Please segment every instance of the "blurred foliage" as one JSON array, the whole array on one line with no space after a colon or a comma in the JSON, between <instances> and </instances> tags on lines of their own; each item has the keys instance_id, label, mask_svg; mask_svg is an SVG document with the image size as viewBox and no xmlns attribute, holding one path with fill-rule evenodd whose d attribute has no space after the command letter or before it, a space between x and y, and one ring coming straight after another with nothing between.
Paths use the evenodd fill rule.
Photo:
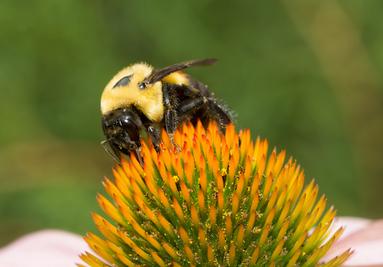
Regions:
<instances>
[{"instance_id":1,"label":"blurred foliage","mask_svg":"<svg viewBox=\"0 0 383 267\"><path fill-rule=\"evenodd\" d=\"M285 149L302 164L308 177L315 177L321 188L342 215L383 217L381 189L383 185L382 159L383 155L383 94L381 77L383 70L383 36L381 32L382 1L241 1L224 3L218 0L198 1L165 1L39 0L21 3L9 0L2 0L0 5L0 81L2 100L0 107L1 130L0 137L0 245L23 233L42 228L60 228L82 233L93 228L89 214L93 210L97 210L95 196L100 189L102 176L111 174L112 162L99 145L102 135L100 125L99 98L104 86L120 68L138 61L146 61L158 67L193 58L214 57L221 59L216 66L189 70L193 75L210 86L237 114L237 126L251 128L254 134L269 138L272 145ZM358 45L350 46L348 40L354 40ZM330 3L337 9L323 6ZM352 51L344 56L341 51ZM361 76L359 62L363 63Z\"/></svg>"}]
</instances>

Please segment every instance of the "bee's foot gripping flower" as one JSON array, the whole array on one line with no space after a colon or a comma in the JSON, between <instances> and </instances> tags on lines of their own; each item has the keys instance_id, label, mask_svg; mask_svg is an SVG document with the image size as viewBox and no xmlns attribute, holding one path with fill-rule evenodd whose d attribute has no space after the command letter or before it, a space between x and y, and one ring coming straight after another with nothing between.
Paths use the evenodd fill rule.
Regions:
<instances>
[{"instance_id":1,"label":"bee's foot gripping flower","mask_svg":"<svg viewBox=\"0 0 383 267\"><path fill-rule=\"evenodd\" d=\"M134 266L138 265L181 266L311 266L322 263L320 261L344 229L339 229L330 237L329 230L336 212L332 207L326 209L326 196L318 196L318 187L313 180L304 188L304 172L291 157L285 163L285 151L277 153L275 149L268 155L268 140L257 139L254 144L248 130L241 131L238 135L232 124L227 127L225 134L221 134L216 124L210 124L205 130L199 122L196 127L186 123L177 131L174 137L175 142L181 147L181 151L174 149L167 135L163 132L161 150L157 153L150 143L142 142L143 167L133 156L129 161L125 160L113 169L115 182L105 179L104 186L111 200L99 194L98 201L102 209L109 216L109 221L98 214L93 214L93 220L103 237L88 233L85 239L96 255L87 252L80 257L91 266ZM323 266L338 266L348 258L351 252L347 250L327 261Z\"/></svg>"}]
</instances>

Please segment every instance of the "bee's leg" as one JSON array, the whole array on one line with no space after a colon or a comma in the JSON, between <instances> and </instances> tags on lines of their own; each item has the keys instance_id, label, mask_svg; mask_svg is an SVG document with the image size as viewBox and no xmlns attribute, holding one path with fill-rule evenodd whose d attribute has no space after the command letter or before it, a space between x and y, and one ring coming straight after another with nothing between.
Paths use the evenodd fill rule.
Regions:
<instances>
[{"instance_id":1,"label":"bee's leg","mask_svg":"<svg viewBox=\"0 0 383 267\"><path fill-rule=\"evenodd\" d=\"M160 130L155 125L151 124L148 124L146 130L147 128L147 132L153 144L156 151L158 152L160 149L159 145L161 141Z\"/></svg>"},{"instance_id":2,"label":"bee's leg","mask_svg":"<svg viewBox=\"0 0 383 267\"><path fill-rule=\"evenodd\" d=\"M195 98L189 99L184 101L179 104L178 109L179 123L185 120L189 117L194 113L202 109L207 109L206 117L200 118L202 122L206 127L210 120L215 120L220 128L221 131L224 132L227 124L231 123L232 120L228 109L219 103L218 104L217 100L213 97L200 96Z\"/></svg>"},{"instance_id":3,"label":"bee's leg","mask_svg":"<svg viewBox=\"0 0 383 267\"><path fill-rule=\"evenodd\" d=\"M210 111L211 115L218 123L221 131L225 133L226 126L230 123L232 122L232 119L229 109L227 108L223 105L219 103L218 103L216 99L212 97L209 97L208 103L208 107Z\"/></svg>"},{"instance_id":4,"label":"bee's leg","mask_svg":"<svg viewBox=\"0 0 383 267\"><path fill-rule=\"evenodd\" d=\"M174 133L177 128L178 124L178 117L176 109L176 102L174 94L174 90L171 89L169 85L165 84L164 84L162 88L163 94L163 103L165 107L165 112L164 119L165 129L168 134L171 141L174 145Z\"/></svg>"},{"instance_id":5,"label":"bee's leg","mask_svg":"<svg viewBox=\"0 0 383 267\"><path fill-rule=\"evenodd\" d=\"M203 107L208 103L208 99L207 98L203 96L198 96L200 97L185 100L179 104L178 111L179 116L180 118L180 122L182 122L188 119L191 115L199 110Z\"/></svg>"},{"instance_id":6,"label":"bee's leg","mask_svg":"<svg viewBox=\"0 0 383 267\"><path fill-rule=\"evenodd\" d=\"M120 164L120 158L121 156L119 151L111 144L110 144L109 140L104 140L100 143L104 149L113 159L117 164Z\"/></svg>"},{"instance_id":7,"label":"bee's leg","mask_svg":"<svg viewBox=\"0 0 383 267\"><path fill-rule=\"evenodd\" d=\"M207 115L199 118L203 124L203 125L207 126L209 122L213 120L217 122L219 127L222 132L224 132L226 128L226 125L232 122L231 114L228 108L221 104L217 102L217 100L213 97L208 97L202 96L200 97L191 99L181 102L178 109L181 122L189 117L194 113L202 109L206 109L205 114Z\"/></svg>"}]
</instances>

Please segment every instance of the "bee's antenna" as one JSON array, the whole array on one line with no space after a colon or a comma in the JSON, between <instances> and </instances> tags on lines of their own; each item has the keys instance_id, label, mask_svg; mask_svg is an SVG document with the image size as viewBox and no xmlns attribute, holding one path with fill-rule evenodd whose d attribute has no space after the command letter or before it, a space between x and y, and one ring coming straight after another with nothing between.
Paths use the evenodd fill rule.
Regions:
<instances>
[{"instance_id":1,"label":"bee's antenna","mask_svg":"<svg viewBox=\"0 0 383 267\"><path fill-rule=\"evenodd\" d=\"M100 142L100 143L104 149L113 159L116 163L120 164L120 159L117 154L115 150L110 146L109 141L111 141L112 138L110 138L105 140L104 140Z\"/></svg>"}]
</instances>

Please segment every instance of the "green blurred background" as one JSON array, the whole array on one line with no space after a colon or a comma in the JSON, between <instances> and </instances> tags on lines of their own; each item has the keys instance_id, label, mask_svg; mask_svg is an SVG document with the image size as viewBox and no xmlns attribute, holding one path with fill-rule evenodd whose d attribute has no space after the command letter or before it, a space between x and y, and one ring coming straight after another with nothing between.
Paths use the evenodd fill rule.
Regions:
<instances>
[{"instance_id":1,"label":"green blurred background","mask_svg":"<svg viewBox=\"0 0 383 267\"><path fill-rule=\"evenodd\" d=\"M382 217L383 155L383 44L382 19L383 1L336 0L324 1L237 1L225 2L216 0L194 1L157 1L47 0L25 1L1 0L0 5L0 87L1 93L0 116L1 120L0 141L0 245L30 231L46 228L59 228L81 233L94 229L89 213L98 209L95 198L97 192L102 190L101 181L103 176L111 174L112 161L99 144L102 139L100 124L99 99L103 88L112 76L124 66L139 61L146 61L158 67L193 58L215 57L221 60L215 66L189 70L193 75L208 84L237 114L237 126L251 128L254 135L266 136L272 145L285 149L302 164L308 177L314 177L320 185L320 189L338 209L340 215Z\"/></svg>"}]
</instances>

